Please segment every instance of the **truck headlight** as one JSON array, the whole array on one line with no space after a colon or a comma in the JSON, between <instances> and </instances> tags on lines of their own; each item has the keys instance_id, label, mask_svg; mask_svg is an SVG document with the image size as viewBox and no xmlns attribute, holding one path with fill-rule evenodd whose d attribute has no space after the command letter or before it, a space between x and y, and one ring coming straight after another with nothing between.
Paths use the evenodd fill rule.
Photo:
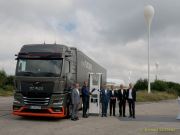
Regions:
<instances>
[{"instance_id":1,"label":"truck headlight","mask_svg":"<svg viewBox=\"0 0 180 135\"><path fill-rule=\"evenodd\" d=\"M53 105L63 105L63 98L59 98L61 99L54 99L53 101Z\"/></svg>"},{"instance_id":2,"label":"truck headlight","mask_svg":"<svg viewBox=\"0 0 180 135\"><path fill-rule=\"evenodd\" d=\"M13 104L21 104L19 103L21 102L16 99L14 99Z\"/></svg>"}]
</instances>

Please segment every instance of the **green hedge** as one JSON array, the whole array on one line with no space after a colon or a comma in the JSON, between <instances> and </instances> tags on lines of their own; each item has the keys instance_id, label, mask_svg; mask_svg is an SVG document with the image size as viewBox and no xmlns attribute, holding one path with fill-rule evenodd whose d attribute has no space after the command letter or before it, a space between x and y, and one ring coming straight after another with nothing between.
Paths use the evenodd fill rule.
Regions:
<instances>
[{"instance_id":1,"label":"green hedge","mask_svg":"<svg viewBox=\"0 0 180 135\"><path fill-rule=\"evenodd\" d=\"M180 95L180 84L178 83L173 82L169 82L161 80L156 80L153 82L151 82L151 89L154 90L164 92L176 94L176 95ZM135 86L134 84L135 89L140 90L146 90L148 86L148 82L147 79L139 79L135 84Z\"/></svg>"},{"instance_id":2,"label":"green hedge","mask_svg":"<svg viewBox=\"0 0 180 135\"><path fill-rule=\"evenodd\" d=\"M14 76L10 75L7 75L5 71L4 70L0 70L0 91L13 91L14 81Z\"/></svg>"},{"instance_id":3,"label":"green hedge","mask_svg":"<svg viewBox=\"0 0 180 135\"><path fill-rule=\"evenodd\" d=\"M148 85L148 83L147 79L139 79L134 86L135 89L139 90L143 90L147 89Z\"/></svg>"}]
</instances>

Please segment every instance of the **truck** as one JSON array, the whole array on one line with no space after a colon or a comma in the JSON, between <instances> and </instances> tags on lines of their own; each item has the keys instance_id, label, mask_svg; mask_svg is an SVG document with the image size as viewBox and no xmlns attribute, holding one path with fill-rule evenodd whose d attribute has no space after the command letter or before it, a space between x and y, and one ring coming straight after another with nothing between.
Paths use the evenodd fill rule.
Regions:
<instances>
[{"instance_id":1,"label":"truck","mask_svg":"<svg viewBox=\"0 0 180 135\"><path fill-rule=\"evenodd\" d=\"M15 55L17 60L14 83L15 83L14 97L13 106L13 114L20 116L48 117L61 118L69 117L70 113L70 96L73 84L78 82L82 88L84 81L89 81L89 75L92 73L101 73L101 82L102 84L106 83L106 69L101 66L75 47L69 47L65 45L57 44L42 44L30 44L22 46L19 53Z\"/></svg>"}]
</instances>

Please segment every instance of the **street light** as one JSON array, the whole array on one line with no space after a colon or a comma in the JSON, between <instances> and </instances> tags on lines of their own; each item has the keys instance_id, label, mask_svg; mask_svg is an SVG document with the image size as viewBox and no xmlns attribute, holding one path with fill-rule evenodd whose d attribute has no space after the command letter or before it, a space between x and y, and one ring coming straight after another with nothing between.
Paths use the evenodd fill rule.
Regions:
<instances>
[{"instance_id":1,"label":"street light","mask_svg":"<svg viewBox=\"0 0 180 135\"><path fill-rule=\"evenodd\" d=\"M149 5L148 5L146 6L145 6L144 10L144 14L145 18L148 28L148 93L151 93L150 82L150 30L151 24L154 14L154 10L153 6Z\"/></svg>"},{"instance_id":2,"label":"street light","mask_svg":"<svg viewBox=\"0 0 180 135\"><path fill-rule=\"evenodd\" d=\"M156 72L155 79L157 82L158 78L158 73L159 63L157 61L155 64Z\"/></svg>"},{"instance_id":3,"label":"street light","mask_svg":"<svg viewBox=\"0 0 180 135\"><path fill-rule=\"evenodd\" d=\"M131 77L132 71L129 71L128 78L129 83L128 81L129 85L131 82Z\"/></svg>"}]
</instances>

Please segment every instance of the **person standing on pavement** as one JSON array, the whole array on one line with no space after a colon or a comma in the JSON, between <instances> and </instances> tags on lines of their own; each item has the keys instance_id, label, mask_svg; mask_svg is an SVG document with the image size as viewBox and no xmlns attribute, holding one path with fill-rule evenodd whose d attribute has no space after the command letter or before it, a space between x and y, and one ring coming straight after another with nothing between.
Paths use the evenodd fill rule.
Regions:
<instances>
[{"instance_id":1,"label":"person standing on pavement","mask_svg":"<svg viewBox=\"0 0 180 135\"><path fill-rule=\"evenodd\" d=\"M71 93L71 97L72 107L72 111L71 120L75 121L80 119L78 117L78 112L80 101L79 85L79 83L75 83L74 88Z\"/></svg>"},{"instance_id":2,"label":"person standing on pavement","mask_svg":"<svg viewBox=\"0 0 180 135\"><path fill-rule=\"evenodd\" d=\"M117 96L115 89L114 91L114 87L112 84L110 92L110 117L112 114L112 110L113 112L113 116L115 116L116 100Z\"/></svg>"},{"instance_id":3,"label":"person standing on pavement","mask_svg":"<svg viewBox=\"0 0 180 135\"><path fill-rule=\"evenodd\" d=\"M129 119L130 117L135 118L135 109L136 95L136 91L133 87L132 83L129 84L129 89L127 91L127 95L129 107Z\"/></svg>"},{"instance_id":4,"label":"person standing on pavement","mask_svg":"<svg viewBox=\"0 0 180 135\"><path fill-rule=\"evenodd\" d=\"M83 86L82 89L82 95L83 109L83 118L87 118L88 117L87 112L87 111L89 107L89 98L90 94L89 90L88 83L89 82L85 81Z\"/></svg>"},{"instance_id":5,"label":"person standing on pavement","mask_svg":"<svg viewBox=\"0 0 180 135\"><path fill-rule=\"evenodd\" d=\"M107 117L107 112L108 106L110 95L110 93L106 86L106 84L104 84L104 85L100 92L100 98L102 105L102 115L101 116L103 117Z\"/></svg>"},{"instance_id":6,"label":"person standing on pavement","mask_svg":"<svg viewBox=\"0 0 180 135\"><path fill-rule=\"evenodd\" d=\"M123 86L123 84L121 84L120 87L119 91L118 89L118 94L119 108L119 117L123 117L121 116L126 117L125 113L126 107L127 93Z\"/></svg>"}]
</instances>

